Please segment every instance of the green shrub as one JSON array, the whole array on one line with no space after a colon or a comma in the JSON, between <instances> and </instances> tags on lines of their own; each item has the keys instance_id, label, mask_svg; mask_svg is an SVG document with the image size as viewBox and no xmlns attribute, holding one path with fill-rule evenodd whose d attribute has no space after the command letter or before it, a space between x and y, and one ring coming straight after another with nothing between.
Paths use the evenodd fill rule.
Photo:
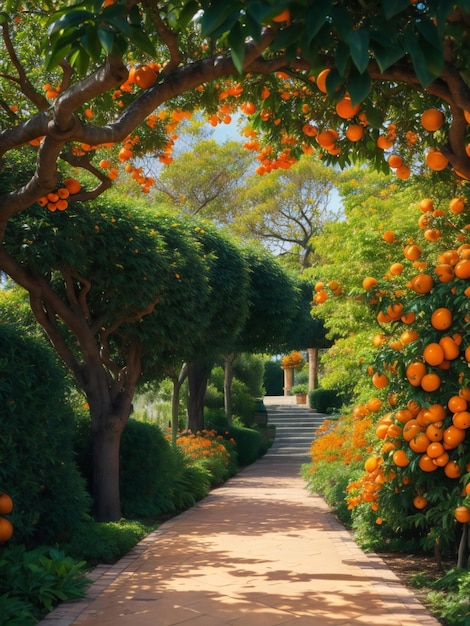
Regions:
<instances>
[{"instance_id":1,"label":"green shrub","mask_svg":"<svg viewBox=\"0 0 470 626\"><path fill-rule=\"evenodd\" d=\"M337 391L328 389L316 389L309 392L309 404L310 408L314 409L320 413L330 413L332 408L339 408L344 404L344 399L339 395Z\"/></svg>"},{"instance_id":2,"label":"green shrub","mask_svg":"<svg viewBox=\"0 0 470 626\"><path fill-rule=\"evenodd\" d=\"M68 399L70 389L67 384L67 376L48 344L43 339L29 335L10 324L0 324L0 441L0 490L9 494L14 502L13 512L9 517L15 529L11 542L31 546L48 543L72 532L77 523L88 513L90 500L74 460L73 448L74 430L74 414Z\"/></svg>"},{"instance_id":3,"label":"green shrub","mask_svg":"<svg viewBox=\"0 0 470 626\"><path fill-rule=\"evenodd\" d=\"M185 459L179 450L171 445L157 424L143 422L130 418L121 436L120 459L120 481L122 514L127 518L156 517L185 510L209 492L209 480L204 472L188 468ZM90 474L91 460L91 429L89 419L84 415L78 426L77 447L77 461L85 474L91 488L92 478Z\"/></svg>"},{"instance_id":4,"label":"green shrub","mask_svg":"<svg viewBox=\"0 0 470 626\"><path fill-rule=\"evenodd\" d=\"M56 549L43 546L28 552L24 546L11 546L2 550L0 562L0 616L3 624L15 624L23 626L34 624L50 611L58 602L83 597L85 588L90 582L84 575L84 562L75 562L71 557ZM13 615L11 620L5 619L9 615Z\"/></svg>"},{"instance_id":5,"label":"green shrub","mask_svg":"<svg viewBox=\"0 0 470 626\"><path fill-rule=\"evenodd\" d=\"M245 384L249 392L252 397L260 397L264 395L264 386L263 382L264 376L264 358L260 355L245 353L236 358L233 364L233 372L234 378Z\"/></svg>"},{"instance_id":6,"label":"green shrub","mask_svg":"<svg viewBox=\"0 0 470 626\"><path fill-rule=\"evenodd\" d=\"M247 386L235 378L232 383L232 413L247 427L252 426L254 421L254 415L256 404L256 399L251 395Z\"/></svg>"},{"instance_id":7,"label":"green shrub","mask_svg":"<svg viewBox=\"0 0 470 626\"><path fill-rule=\"evenodd\" d=\"M123 520L116 522L101 523L90 520L79 525L70 541L61 544L61 548L65 553L78 560L85 560L89 566L94 566L100 563L113 563L125 555L141 540L156 527L156 524L145 524L139 521Z\"/></svg>"},{"instance_id":8,"label":"green shrub","mask_svg":"<svg viewBox=\"0 0 470 626\"><path fill-rule=\"evenodd\" d=\"M266 391L266 395L271 396L282 396L284 392L284 375L281 369L281 360L269 360L265 362L263 385Z\"/></svg>"},{"instance_id":9,"label":"green shrub","mask_svg":"<svg viewBox=\"0 0 470 626\"><path fill-rule=\"evenodd\" d=\"M223 391L219 389L213 384L208 384L206 391L204 403L206 408L213 409L217 409L224 408L224 396Z\"/></svg>"},{"instance_id":10,"label":"green shrub","mask_svg":"<svg viewBox=\"0 0 470 626\"><path fill-rule=\"evenodd\" d=\"M240 466L245 466L250 464L257 460L261 455L264 448L261 444L261 434L256 430L245 427L234 422L232 424L228 425L223 434L233 439L236 443L238 456L238 462Z\"/></svg>"},{"instance_id":11,"label":"green shrub","mask_svg":"<svg viewBox=\"0 0 470 626\"><path fill-rule=\"evenodd\" d=\"M342 523L349 527L352 525L352 517L351 512L348 508L346 500L346 488L350 481L360 476L363 471L363 467L362 463L358 464L345 465L342 461L320 461L314 465L308 464L302 466L302 476L307 482L307 487L310 492L320 494L326 502L334 511Z\"/></svg>"}]
</instances>

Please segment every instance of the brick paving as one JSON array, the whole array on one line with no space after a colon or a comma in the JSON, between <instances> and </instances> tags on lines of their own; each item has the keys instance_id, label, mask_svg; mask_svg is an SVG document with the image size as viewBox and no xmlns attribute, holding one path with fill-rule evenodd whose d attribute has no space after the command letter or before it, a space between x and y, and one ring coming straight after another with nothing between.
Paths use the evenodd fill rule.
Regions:
<instances>
[{"instance_id":1,"label":"brick paving","mask_svg":"<svg viewBox=\"0 0 470 626\"><path fill-rule=\"evenodd\" d=\"M426 626L440 626L438 622L377 555L364 553L354 542L350 534L334 517L322 499L307 492L299 472L301 464L308 461L308 447L316 427L323 417L304 407L292 405L290 398L268 398L269 422L276 424L277 434L275 444L267 455L212 492L194 507L166 522L137 545L128 555L112 566L100 566L91 573L92 582L85 599L61 604L41 622L42 626L214 626Z\"/></svg>"}]
</instances>

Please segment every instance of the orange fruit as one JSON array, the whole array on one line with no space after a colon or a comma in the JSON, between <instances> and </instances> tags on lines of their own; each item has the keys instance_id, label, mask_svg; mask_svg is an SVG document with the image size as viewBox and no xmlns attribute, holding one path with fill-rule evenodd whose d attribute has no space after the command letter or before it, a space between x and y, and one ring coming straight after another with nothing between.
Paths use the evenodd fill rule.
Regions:
<instances>
[{"instance_id":1,"label":"orange fruit","mask_svg":"<svg viewBox=\"0 0 470 626\"><path fill-rule=\"evenodd\" d=\"M444 351L441 346L437 343L430 343L424 348L423 355L424 359L429 365L434 366L440 365L444 359Z\"/></svg>"},{"instance_id":2,"label":"orange fruit","mask_svg":"<svg viewBox=\"0 0 470 626\"><path fill-rule=\"evenodd\" d=\"M438 150L434 149L430 149L426 156L426 162L430 169L434 171L442 171L447 167L448 163L448 159Z\"/></svg>"},{"instance_id":3,"label":"orange fruit","mask_svg":"<svg viewBox=\"0 0 470 626\"><path fill-rule=\"evenodd\" d=\"M405 424L413 418L413 414L412 413L408 408L398 410L395 414L395 419L401 423Z\"/></svg>"},{"instance_id":4,"label":"orange fruit","mask_svg":"<svg viewBox=\"0 0 470 626\"><path fill-rule=\"evenodd\" d=\"M13 501L11 497L7 494L3 492L0 496L0 514L4 515L5 514L9 514L12 512L13 508Z\"/></svg>"},{"instance_id":5,"label":"orange fruit","mask_svg":"<svg viewBox=\"0 0 470 626\"><path fill-rule=\"evenodd\" d=\"M13 534L13 526L11 522L6 518L0 516L0 543L3 543L9 540Z\"/></svg>"},{"instance_id":6,"label":"orange fruit","mask_svg":"<svg viewBox=\"0 0 470 626\"><path fill-rule=\"evenodd\" d=\"M459 478L461 474L461 471L459 466L455 460L450 460L444 467L444 473L450 478Z\"/></svg>"},{"instance_id":7,"label":"orange fruit","mask_svg":"<svg viewBox=\"0 0 470 626\"><path fill-rule=\"evenodd\" d=\"M431 441L424 432L420 432L412 438L409 442L409 446L414 452L419 453L424 453L427 449L431 443Z\"/></svg>"},{"instance_id":8,"label":"orange fruit","mask_svg":"<svg viewBox=\"0 0 470 626\"><path fill-rule=\"evenodd\" d=\"M374 471L378 467L379 463L379 461L377 457L373 456L368 458L365 463L364 466L365 471L369 472L370 473Z\"/></svg>"},{"instance_id":9,"label":"orange fruit","mask_svg":"<svg viewBox=\"0 0 470 626\"><path fill-rule=\"evenodd\" d=\"M450 458L448 453L444 452L443 454L437 457L432 459L433 462L436 466L441 467L445 467L448 463Z\"/></svg>"},{"instance_id":10,"label":"orange fruit","mask_svg":"<svg viewBox=\"0 0 470 626\"><path fill-rule=\"evenodd\" d=\"M378 283L377 279L373 277L366 277L363 281L362 285L365 290L369 290L373 287L375 287Z\"/></svg>"},{"instance_id":11,"label":"orange fruit","mask_svg":"<svg viewBox=\"0 0 470 626\"><path fill-rule=\"evenodd\" d=\"M319 133L316 138L317 143L323 148L327 148L333 145L337 138L336 133L331 129L325 130Z\"/></svg>"},{"instance_id":12,"label":"orange fruit","mask_svg":"<svg viewBox=\"0 0 470 626\"><path fill-rule=\"evenodd\" d=\"M449 309L444 307L440 307L433 312L431 316L431 324L435 329L440 330L445 330L449 328L452 324L453 317L452 313Z\"/></svg>"},{"instance_id":13,"label":"orange fruit","mask_svg":"<svg viewBox=\"0 0 470 626\"><path fill-rule=\"evenodd\" d=\"M370 398L367 403L367 409L371 412L375 412L379 411L383 404L382 400L378 398L374 397L375 398Z\"/></svg>"},{"instance_id":14,"label":"orange fruit","mask_svg":"<svg viewBox=\"0 0 470 626\"><path fill-rule=\"evenodd\" d=\"M81 187L81 185L79 181L73 178L70 178L63 181L63 186L68 189L69 193L72 194L76 194L80 191Z\"/></svg>"},{"instance_id":15,"label":"orange fruit","mask_svg":"<svg viewBox=\"0 0 470 626\"><path fill-rule=\"evenodd\" d=\"M464 441L466 435L466 431L455 426L456 425L452 425L444 430L443 435L443 444L445 449L447 450L455 448Z\"/></svg>"},{"instance_id":16,"label":"orange fruit","mask_svg":"<svg viewBox=\"0 0 470 626\"><path fill-rule=\"evenodd\" d=\"M455 509L454 514L456 520L461 523L469 523L470 521L470 509L464 505L460 506L459 506Z\"/></svg>"},{"instance_id":17,"label":"orange fruit","mask_svg":"<svg viewBox=\"0 0 470 626\"><path fill-rule=\"evenodd\" d=\"M439 340L439 344L443 350L445 360L451 361L455 359L459 356L460 352L459 346L455 342L453 338L449 336L444 336Z\"/></svg>"},{"instance_id":18,"label":"orange fruit","mask_svg":"<svg viewBox=\"0 0 470 626\"><path fill-rule=\"evenodd\" d=\"M403 272L404 268L403 264L397 262L397 263L392 264L389 269L390 274L395 275L399 275Z\"/></svg>"},{"instance_id":19,"label":"orange fruit","mask_svg":"<svg viewBox=\"0 0 470 626\"><path fill-rule=\"evenodd\" d=\"M454 278L454 270L452 264L441 264L436 266L434 270L437 276L439 281L445 283L451 282Z\"/></svg>"},{"instance_id":20,"label":"orange fruit","mask_svg":"<svg viewBox=\"0 0 470 626\"><path fill-rule=\"evenodd\" d=\"M449 400L447 405L449 410L453 413L457 413L462 411L466 411L468 404L466 400L458 395L453 395Z\"/></svg>"},{"instance_id":21,"label":"orange fruit","mask_svg":"<svg viewBox=\"0 0 470 626\"><path fill-rule=\"evenodd\" d=\"M438 467L433 461L427 454L423 454L420 458L418 464L421 470L425 472L431 472L437 470Z\"/></svg>"},{"instance_id":22,"label":"orange fruit","mask_svg":"<svg viewBox=\"0 0 470 626\"><path fill-rule=\"evenodd\" d=\"M410 462L404 450L396 450L393 454L392 458L394 463L399 467L406 467Z\"/></svg>"},{"instance_id":23,"label":"orange fruit","mask_svg":"<svg viewBox=\"0 0 470 626\"><path fill-rule=\"evenodd\" d=\"M411 279L410 284L410 288L414 291L419 294L425 294L430 292L434 285L433 280L431 276L427 274L419 274Z\"/></svg>"},{"instance_id":24,"label":"orange fruit","mask_svg":"<svg viewBox=\"0 0 470 626\"><path fill-rule=\"evenodd\" d=\"M420 258L421 254L421 249L418 245L414 244L409 244L411 245L407 245L404 249L404 255L407 260L414 261Z\"/></svg>"},{"instance_id":25,"label":"orange fruit","mask_svg":"<svg viewBox=\"0 0 470 626\"><path fill-rule=\"evenodd\" d=\"M324 93L327 93L326 82L327 77L331 70L328 67L320 72L316 78L316 83L319 90Z\"/></svg>"},{"instance_id":26,"label":"orange fruit","mask_svg":"<svg viewBox=\"0 0 470 626\"><path fill-rule=\"evenodd\" d=\"M443 429L437 426L436 423L431 423L427 426L426 431L426 435L431 442L434 441L441 441L443 438ZM442 422L438 422L437 424L439 424Z\"/></svg>"},{"instance_id":27,"label":"orange fruit","mask_svg":"<svg viewBox=\"0 0 470 626\"><path fill-rule=\"evenodd\" d=\"M349 119L355 116L359 112L360 108L360 104L353 105L351 99L347 94L342 99L338 101L335 108L338 116L344 119Z\"/></svg>"},{"instance_id":28,"label":"orange fruit","mask_svg":"<svg viewBox=\"0 0 470 626\"><path fill-rule=\"evenodd\" d=\"M359 124L352 124L347 127L345 134L346 138L350 141L355 142L359 141L363 138L364 134L364 127Z\"/></svg>"},{"instance_id":29,"label":"orange fruit","mask_svg":"<svg viewBox=\"0 0 470 626\"><path fill-rule=\"evenodd\" d=\"M418 509L422 509L425 508L428 502L427 499L420 495L418 495L413 499L413 503L414 507Z\"/></svg>"},{"instance_id":30,"label":"orange fruit","mask_svg":"<svg viewBox=\"0 0 470 626\"><path fill-rule=\"evenodd\" d=\"M434 242L439 240L441 236L441 231L438 229L426 229L424 233L424 237L426 240Z\"/></svg>"},{"instance_id":31,"label":"orange fruit","mask_svg":"<svg viewBox=\"0 0 470 626\"><path fill-rule=\"evenodd\" d=\"M387 150L393 147L394 142L395 141L388 136L382 135L380 136L379 136L376 143L377 147L383 150Z\"/></svg>"},{"instance_id":32,"label":"orange fruit","mask_svg":"<svg viewBox=\"0 0 470 626\"><path fill-rule=\"evenodd\" d=\"M459 393L458 395L462 398L463 398L469 402L470 400L470 388L468 387L462 387L461 389L460 387Z\"/></svg>"},{"instance_id":33,"label":"orange fruit","mask_svg":"<svg viewBox=\"0 0 470 626\"><path fill-rule=\"evenodd\" d=\"M404 426L402 435L404 439L409 442L420 433L423 433L423 428L416 419L409 420Z\"/></svg>"},{"instance_id":34,"label":"orange fruit","mask_svg":"<svg viewBox=\"0 0 470 626\"><path fill-rule=\"evenodd\" d=\"M321 281L320 281L315 284L314 289L317 292L322 291L325 287L325 283Z\"/></svg>"},{"instance_id":35,"label":"orange fruit","mask_svg":"<svg viewBox=\"0 0 470 626\"><path fill-rule=\"evenodd\" d=\"M409 167L403 164L397 168L396 167L395 173L397 177L398 178L402 180L406 180L410 177L411 173L411 171Z\"/></svg>"},{"instance_id":36,"label":"orange fruit","mask_svg":"<svg viewBox=\"0 0 470 626\"><path fill-rule=\"evenodd\" d=\"M409 330L405 330L400 336L400 340L403 345L407 345L418 339L420 335L417 331Z\"/></svg>"},{"instance_id":37,"label":"orange fruit","mask_svg":"<svg viewBox=\"0 0 470 626\"><path fill-rule=\"evenodd\" d=\"M407 378L411 385L416 387L420 386L422 378L425 376L427 371L424 363L416 361L418 362L413 362L408 366L406 370L406 374Z\"/></svg>"},{"instance_id":38,"label":"orange fruit","mask_svg":"<svg viewBox=\"0 0 470 626\"><path fill-rule=\"evenodd\" d=\"M444 447L441 443L437 441L432 441L428 446L426 452L429 457L434 459L440 456L445 453Z\"/></svg>"},{"instance_id":39,"label":"orange fruit","mask_svg":"<svg viewBox=\"0 0 470 626\"><path fill-rule=\"evenodd\" d=\"M433 132L437 130L441 127L444 122L445 118L443 112L435 108L431 108L424 111L421 116L421 123L424 129Z\"/></svg>"},{"instance_id":40,"label":"orange fruit","mask_svg":"<svg viewBox=\"0 0 470 626\"><path fill-rule=\"evenodd\" d=\"M157 76L156 72L148 66L141 66L135 70L134 75L134 80L137 85L142 88L146 89L152 86L156 82Z\"/></svg>"},{"instance_id":41,"label":"orange fruit","mask_svg":"<svg viewBox=\"0 0 470 626\"><path fill-rule=\"evenodd\" d=\"M389 382L388 378L385 374L381 374L377 372L376 371L372 377L372 382L375 387L381 389L381 388L385 388L388 384Z\"/></svg>"},{"instance_id":42,"label":"orange fruit","mask_svg":"<svg viewBox=\"0 0 470 626\"><path fill-rule=\"evenodd\" d=\"M400 156L396 154L392 154L388 157L387 161L390 167L393 169L397 168L403 165L403 158Z\"/></svg>"},{"instance_id":43,"label":"orange fruit","mask_svg":"<svg viewBox=\"0 0 470 626\"><path fill-rule=\"evenodd\" d=\"M470 412L466 411L461 411L454 414L452 418L453 425L460 429L464 430L470 427Z\"/></svg>"},{"instance_id":44,"label":"orange fruit","mask_svg":"<svg viewBox=\"0 0 470 626\"><path fill-rule=\"evenodd\" d=\"M395 234L394 231L393 231L388 230L383 233L382 239L388 243L394 243L396 240Z\"/></svg>"},{"instance_id":45,"label":"orange fruit","mask_svg":"<svg viewBox=\"0 0 470 626\"><path fill-rule=\"evenodd\" d=\"M416 317L415 313L411 311L402 315L401 320L404 324L410 324L414 322Z\"/></svg>"},{"instance_id":46,"label":"orange fruit","mask_svg":"<svg viewBox=\"0 0 470 626\"><path fill-rule=\"evenodd\" d=\"M451 200L449 204L449 210L454 214L458 214L462 212L465 208L465 199L461 197L456 197Z\"/></svg>"},{"instance_id":47,"label":"orange fruit","mask_svg":"<svg viewBox=\"0 0 470 626\"><path fill-rule=\"evenodd\" d=\"M433 392L440 388L441 383L441 379L439 375L435 373L428 373L423 376L420 383L422 389L428 392Z\"/></svg>"},{"instance_id":48,"label":"orange fruit","mask_svg":"<svg viewBox=\"0 0 470 626\"><path fill-rule=\"evenodd\" d=\"M420 209L423 213L428 212L432 212L434 208L433 200L429 198L425 198L420 201L419 206Z\"/></svg>"},{"instance_id":49,"label":"orange fruit","mask_svg":"<svg viewBox=\"0 0 470 626\"><path fill-rule=\"evenodd\" d=\"M454 270L455 276L462 279L466 279L470 278L470 259L462 259L455 265Z\"/></svg>"}]
</instances>

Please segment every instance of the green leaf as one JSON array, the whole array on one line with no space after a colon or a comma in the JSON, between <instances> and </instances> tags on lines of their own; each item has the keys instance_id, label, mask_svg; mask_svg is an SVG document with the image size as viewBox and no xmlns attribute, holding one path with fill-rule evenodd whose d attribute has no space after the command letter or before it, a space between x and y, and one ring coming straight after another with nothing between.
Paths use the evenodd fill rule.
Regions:
<instances>
[{"instance_id":1,"label":"green leaf","mask_svg":"<svg viewBox=\"0 0 470 626\"><path fill-rule=\"evenodd\" d=\"M383 46L380 41L376 41L372 40L371 47L372 52L381 72L383 72L390 67L404 56L405 52L402 46L397 45L393 47L389 46Z\"/></svg>"},{"instance_id":2,"label":"green leaf","mask_svg":"<svg viewBox=\"0 0 470 626\"><path fill-rule=\"evenodd\" d=\"M0 12L0 24L1 24L9 22L10 19L8 14L4 12Z\"/></svg>"},{"instance_id":3,"label":"green leaf","mask_svg":"<svg viewBox=\"0 0 470 626\"><path fill-rule=\"evenodd\" d=\"M326 81L326 85L327 91L330 96L334 95L337 90L341 85L343 83L343 79L339 72L337 68L333 68L327 76Z\"/></svg>"},{"instance_id":4,"label":"green leaf","mask_svg":"<svg viewBox=\"0 0 470 626\"><path fill-rule=\"evenodd\" d=\"M56 32L81 25L88 21L94 21L94 15L88 11L80 10L72 11L63 15L56 21L52 23L48 30L48 34L51 35Z\"/></svg>"},{"instance_id":5,"label":"green leaf","mask_svg":"<svg viewBox=\"0 0 470 626\"><path fill-rule=\"evenodd\" d=\"M45 60L45 67L46 71L50 71L59 65L59 63L67 57L71 50L71 44L52 49L46 53Z\"/></svg>"},{"instance_id":6,"label":"green leaf","mask_svg":"<svg viewBox=\"0 0 470 626\"><path fill-rule=\"evenodd\" d=\"M406 51L410 54L414 69L419 80L422 86L425 87L431 83L436 77L435 75L428 70L426 57L419 43L417 36L411 24L405 32L404 42Z\"/></svg>"},{"instance_id":7,"label":"green leaf","mask_svg":"<svg viewBox=\"0 0 470 626\"><path fill-rule=\"evenodd\" d=\"M360 103L368 96L371 86L371 80L368 72L359 73L353 65L349 74L348 89L353 105Z\"/></svg>"},{"instance_id":8,"label":"green leaf","mask_svg":"<svg viewBox=\"0 0 470 626\"><path fill-rule=\"evenodd\" d=\"M196 13L197 13L199 9L199 5L195 0L191 0L189 3L184 6L179 15L177 22L180 28L185 29L194 17Z\"/></svg>"},{"instance_id":9,"label":"green leaf","mask_svg":"<svg viewBox=\"0 0 470 626\"><path fill-rule=\"evenodd\" d=\"M409 8L409 0L383 0L381 2L384 15L387 20L404 11Z\"/></svg>"},{"instance_id":10,"label":"green leaf","mask_svg":"<svg viewBox=\"0 0 470 626\"><path fill-rule=\"evenodd\" d=\"M339 42L335 52L335 65L340 75L344 77L347 69L350 56L350 50L347 44L343 42Z\"/></svg>"},{"instance_id":11,"label":"green leaf","mask_svg":"<svg viewBox=\"0 0 470 626\"><path fill-rule=\"evenodd\" d=\"M353 22L351 14L347 9L340 6L335 6L331 12L333 20L333 25L342 40L347 41L348 37L353 30Z\"/></svg>"},{"instance_id":12,"label":"green leaf","mask_svg":"<svg viewBox=\"0 0 470 626\"><path fill-rule=\"evenodd\" d=\"M349 45L352 59L359 72L362 73L366 70L369 62L369 43L370 39L369 32L364 30L357 30L349 33L349 34L346 40Z\"/></svg>"},{"instance_id":13,"label":"green leaf","mask_svg":"<svg viewBox=\"0 0 470 626\"><path fill-rule=\"evenodd\" d=\"M252 19L257 23L258 27L264 22L266 21L269 15L272 15L273 11L271 6L259 1L255 1L250 3L246 10L247 12L247 16L251 16Z\"/></svg>"},{"instance_id":14,"label":"green leaf","mask_svg":"<svg viewBox=\"0 0 470 626\"><path fill-rule=\"evenodd\" d=\"M108 54L112 53L114 46L115 38L115 34L108 30L102 28L98 28L97 32L97 36L103 50Z\"/></svg>"},{"instance_id":15,"label":"green leaf","mask_svg":"<svg viewBox=\"0 0 470 626\"><path fill-rule=\"evenodd\" d=\"M133 25L130 40L137 48L153 57L156 53L155 47L147 35L142 30Z\"/></svg>"},{"instance_id":16,"label":"green leaf","mask_svg":"<svg viewBox=\"0 0 470 626\"><path fill-rule=\"evenodd\" d=\"M233 2L227 3L213 3L210 7L205 9L201 21L201 33L203 37L208 36L217 37L231 29L240 16L240 8L238 7L238 3L234 6Z\"/></svg>"},{"instance_id":17,"label":"green leaf","mask_svg":"<svg viewBox=\"0 0 470 626\"><path fill-rule=\"evenodd\" d=\"M99 39L97 36L96 30L98 30L93 26L90 25L86 26L84 34L80 37L80 42L83 48L93 60L99 60L101 53L102 50Z\"/></svg>"},{"instance_id":18,"label":"green leaf","mask_svg":"<svg viewBox=\"0 0 470 626\"><path fill-rule=\"evenodd\" d=\"M243 64L245 53L245 41L244 34L241 27L239 23L237 23L230 32L228 36L228 42L230 46L231 50L231 56L235 66L238 72L242 73L243 68Z\"/></svg>"},{"instance_id":19,"label":"green leaf","mask_svg":"<svg viewBox=\"0 0 470 626\"><path fill-rule=\"evenodd\" d=\"M83 48L80 48L73 52L69 59L70 64L75 68L80 76L85 76L87 72L89 65L89 56Z\"/></svg>"},{"instance_id":20,"label":"green leaf","mask_svg":"<svg viewBox=\"0 0 470 626\"><path fill-rule=\"evenodd\" d=\"M307 10L305 21L306 32L308 33L308 37L307 42L309 46L325 23L326 18L331 10L332 4L332 0L324 0L321 2L317 2L310 6Z\"/></svg>"}]
</instances>

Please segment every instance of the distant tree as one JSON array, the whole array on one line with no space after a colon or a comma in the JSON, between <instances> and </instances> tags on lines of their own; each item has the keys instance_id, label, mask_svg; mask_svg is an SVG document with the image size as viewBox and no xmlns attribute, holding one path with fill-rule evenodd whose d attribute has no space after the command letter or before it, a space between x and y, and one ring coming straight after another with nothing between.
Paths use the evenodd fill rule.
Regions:
<instances>
[{"instance_id":1,"label":"distant tree","mask_svg":"<svg viewBox=\"0 0 470 626\"><path fill-rule=\"evenodd\" d=\"M335 174L331 169L323 166L317 157L305 156L287 170L279 169L263 176L250 176L239 193L238 204L244 209L235 220L234 229L240 236L258 239L274 252L282 257L287 264L302 271L315 263L315 254L313 237L319 234L326 223L337 220L341 212L339 206L333 207L332 200Z\"/></svg>"},{"instance_id":2,"label":"distant tree","mask_svg":"<svg viewBox=\"0 0 470 626\"><path fill-rule=\"evenodd\" d=\"M244 184L245 177L253 162L253 155L244 148L240 142L230 141L220 145L214 139L199 141L192 150L181 153L155 178L155 187L154 196L157 202L162 202L184 215L199 215L213 220L220 225L231 224L235 216L243 211L244 207L237 201L237 192Z\"/></svg>"}]
</instances>

